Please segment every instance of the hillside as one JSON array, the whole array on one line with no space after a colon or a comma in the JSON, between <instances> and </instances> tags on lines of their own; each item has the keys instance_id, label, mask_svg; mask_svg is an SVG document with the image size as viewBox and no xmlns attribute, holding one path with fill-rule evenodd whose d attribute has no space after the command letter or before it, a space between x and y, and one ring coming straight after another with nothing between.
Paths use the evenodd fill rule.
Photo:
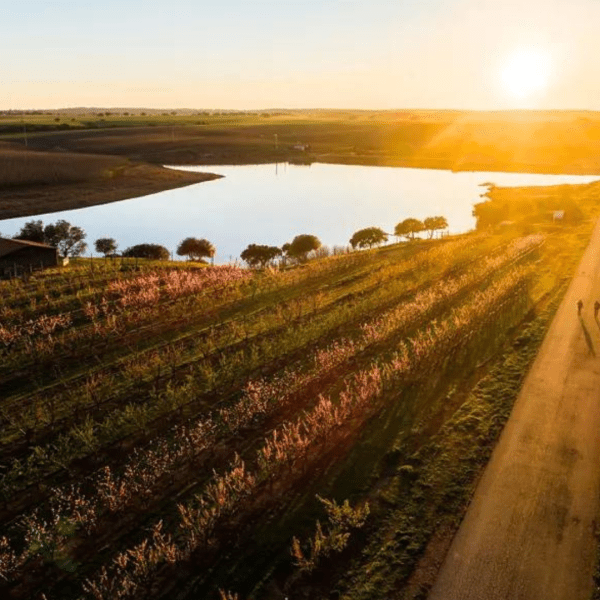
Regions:
<instances>
[{"instance_id":1,"label":"hillside","mask_svg":"<svg viewBox=\"0 0 600 600\"><path fill-rule=\"evenodd\" d=\"M35 148L48 149L58 146L73 151L101 154L114 154L161 164L237 164L280 161L302 157L312 161L439 168L462 170L523 171L549 173L600 174L600 113L586 111L516 111L494 112L417 110L387 111L282 110L257 112L158 112L148 113L111 111L72 116L63 114L18 116L10 115L0 116L0 135L5 131L5 139L23 140L23 128L30 127L29 144ZM311 146L308 154L292 149L298 142Z\"/></svg>"},{"instance_id":2,"label":"hillside","mask_svg":"<svg viewBox=\"0 0 600 600\"><path fill-rule=\"evenodd\" d=\"M326 598L336 588L347 598L387 598L394 589L415 598L431 585L431 574L462 515L479 472L485 464L590 233L599 204L596 192L577 198L586 217L578 224L476 233L441 240L419 241L317 260L285 270L254 271L176 263L148 263L136 269L124 262L80 261L61 271L48 271L23 281L0 282L0 343L3 396L0 412L0 592L11 598L122 598L217 598L220 592L268 598ZM339 503L323 506L315 494ZM312 553L307 539L316 536Z\"/></svg>"},{"instance_id":3,"label":"hillside","mask_svg":"<svg viewBox=\"0 0 600 600\"><path fill-rule=\"evenodd\" d=\"M288 161L305 164L320 162L461 170L506 171L539 173L600 174L600 113L581 111L532 111L482 112L407 110L403 111L348 111L314 110L245 112L175 111L91 111L85 114L78 110L30 114L7 113L0 115L0 219L76 208L135 197L214 178L210 173L172 172L162 165L258 164Z\"/></svg>"},{"instance_id":4,"label":"hillside","mask_svg":"<svg viewBox=\"0 0 600 600\"><path fill-rule=\"evenodd\" d=\"M85 207L140 196L190 184L206 181L218 177L209 173L192 173L173 170L129 160L123 157L68 152L63 149L50 151L28 150L16 144L0 142L0 220Z\"/></svg>"}]
</instances>

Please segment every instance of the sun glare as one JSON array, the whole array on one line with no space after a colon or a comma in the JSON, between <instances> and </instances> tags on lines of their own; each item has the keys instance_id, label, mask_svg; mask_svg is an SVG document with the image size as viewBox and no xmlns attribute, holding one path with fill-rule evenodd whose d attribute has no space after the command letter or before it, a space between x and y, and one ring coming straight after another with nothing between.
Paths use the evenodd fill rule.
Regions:
<instances>
[{"instance_id":1,"label":"sun glare","mask_svg":"<svg viewBox=\"0 0 600 600\"><path fill-rule=\"evenodd\" d=\"M508 57L501 71L501 78L503 87L514 99L527 99L547 87L551 72L551 62L549 54L537 49L521 49Z\"/></svg>"}]
</instances>

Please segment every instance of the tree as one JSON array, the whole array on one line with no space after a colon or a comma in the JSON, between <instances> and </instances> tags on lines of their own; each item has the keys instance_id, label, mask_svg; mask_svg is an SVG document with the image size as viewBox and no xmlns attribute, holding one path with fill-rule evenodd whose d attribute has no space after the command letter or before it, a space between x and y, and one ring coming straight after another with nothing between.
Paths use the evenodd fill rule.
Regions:
<instances>
[{"instance_id":1,"label":"tree","mask_svg":"<svg viewBox=\"0 0 600 600\"><path fill-rule=\"evenodd\" d=\"M180 256L188 256L189 259L196 260L200 260L204 257L213 258L216 250L212 243L205 239L200 239L188 237L180 243L177 249L177 254Z\"/></svg>"},{"instance_id":2,"label":"tree","mask_svg":"<svg viewBox=\"0 0 600 600\"><path fill-rule=\"evenodd\" d=\"M436 216L434 217L428 217L423 221L424 229L429 232L429 239L432 238L435 230L442 230L448 228L448 224L446 218L442 216Z\"/></svg>"},{"instance_id":3,"label":"tree","mask_svg":"<svg viewBox=\"0 0 600 600\"><path fill-rule=\"evenodd\" d=\"M33 220L26 223L15 237L18 239L48 244L57 248L62 256L80 256L87 249L87 244L83 241L86 235L82 228L72 225L64 220L60 220L55 223L44 226L42 220Z\"/></svg>"},{"instance_id":4,"label":"tree","mask_svg":"<svg viewBox=\"0 0 600 600\"><path fill-rule=\"evenodd\" d=\"M373 245L377 245L387 241L389 236L381 229L376 227L369 227L355 232L350 240L350 243L354 249L357 247L362 248L367 247L371 248Z\"/></svg>"},{"instance_id":5,"label":"tree","mask_svg":"<svg viewBox=\"0 0 600 600\"><path fill-rule=\"evenodd\" d=\"M158 260L168 260L170 256L168 249L161 245L157 244L140 244L127 248L122 254L123 257L131 257L144 258Z\"/></svg>"},{"instance_id":6,"label":"tree","mask_svg":"<svg viewBox=\"0 0 600 600\"><path fill-rule=\"evenodd\" d=\"M295 237L289 245L287 249L287 255L298 260L306 260L307 256L310 252L318 249L321 245L320 239L313 235L303 234Z\"/></svg>"},{"instance_id":7,"label":"tree","mask_svg":"<svg viewBox=\"0 0 600 600\"><path fill-rule=\"evenodd\" d=\"M112 238L100 238L95 241L95 250L100 253L104 254L105 257L111 254L114 254L117 248L117 242Z\"/></svg>"},{"instance_id":8,"label":"tree","mask_svg":"<svg viewBox=\"0 0 600 600\"><path fill-rule=\"evenodd\" d=\"M81 227L73 226L68 222L64 220L60 220L53 224L48 224L44 229L45 242L59 249L59 253L64 257L71 256L81 256L87 247L87 244L83 241L86 237L86 234Z\"/></svg>"},{"instance_id":9,"label":"tree","mask_svg":"<svg viewBox=\"0 0 600 600\"><path fill-rule=\"evenodd\" d=\"M13 237L16 239L41 243L45 243L43 222L40 220L33 220L25 223L18 234Z\"/></svg>"},{"instance_id":10,"label":"tree","mask_svg":"<svg viewBox=\"0 0 600 600\"><path fill-rule=\"evenodd\" d=\"M250 244L241 254L240 256L249 266L254 267L259 266L264 268L269 263L282 254L282 250L280 248L273 246Z\"/></svg>"},{"instance_id":11,"label":"tree","mask_svg":"<svg viewBox=\"0 0 600 600\"><path fill-rule=\"evenodd\" d=\"M509 215L509 207L507 203L503 203L496 201L489 200L474 205L472 213L476 220L476 229L482 229L494 226L507 219Z\"/></svg>"},{"instance_id":12,"label":"tree","mask_svg":"<svg viewBox=\"0 0 600 600\"><path fill-rule=\"evenodd\" d=\"M403 236L410 240L414 239L414 235L424 230L424 224L420 220L412 218L408 218L403 221L397 224L395 228L394 235L397 236Z\"/></svg>"}]
</instances>

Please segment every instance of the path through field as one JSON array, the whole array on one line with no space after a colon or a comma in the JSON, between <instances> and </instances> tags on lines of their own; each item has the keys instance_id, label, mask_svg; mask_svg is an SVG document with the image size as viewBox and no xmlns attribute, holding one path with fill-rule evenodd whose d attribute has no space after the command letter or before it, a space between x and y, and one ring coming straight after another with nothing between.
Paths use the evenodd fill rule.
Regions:
<instances>
[{"instance_id":1,"label":"path through field","mask_svg":"<svg viewBox=\"0 0 600 600\"><path fill-rule=\"evenodd\" d=\"M594 302L600 299L600 224L599 220L576 274L557 313L474 496L465 518L452 544L429 598L433 600L588 600L592 595L597 542L600 481L600 320L594 318ZM576 305L581 298L583 309L579 318Z\"/></svg>"}]
</instances>

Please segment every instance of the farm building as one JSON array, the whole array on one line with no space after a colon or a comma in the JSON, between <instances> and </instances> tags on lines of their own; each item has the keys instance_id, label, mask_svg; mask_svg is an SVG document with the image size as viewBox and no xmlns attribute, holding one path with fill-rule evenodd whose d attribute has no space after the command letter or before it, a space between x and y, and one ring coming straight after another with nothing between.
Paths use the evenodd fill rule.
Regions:
<instances>
[{"instance_id":1,"label":"farm building","mask_svg":"<svg viewBox=\"0 0 600 600\"><path fill-rule=\"evenodd\" d=\"M59 262L58 250L55 247L44 244L16 239L0 238L0 276L15 276L36 269L57 266Z\"/></svg>"}]
</instances>

